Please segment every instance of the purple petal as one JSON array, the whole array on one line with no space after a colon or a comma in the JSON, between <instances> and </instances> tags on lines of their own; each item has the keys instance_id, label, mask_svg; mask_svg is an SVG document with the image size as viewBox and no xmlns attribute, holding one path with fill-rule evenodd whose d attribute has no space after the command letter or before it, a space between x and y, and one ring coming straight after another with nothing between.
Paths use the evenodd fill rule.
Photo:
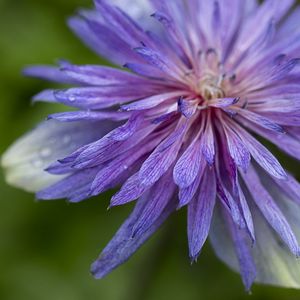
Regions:
<instances>
[{"instance_id":1,"label":"purple petal","mask_svg":"<svg viewBox=\"0 0 300 300\"><path fill-rule=\"evenodd\" d=\"M209 106L210 106L218 108L225 108L232 105L236 104L240 99L238 98L221 98L219 99L214 99L209 102Z\"/></svg>"},{"instance_id":2,"label":"purple petal","mask_svg":"<svg viewBox=\"0 0 300 300\"><path fill-rule=\"evenodd\" d=\"M163 81L165 81L164 77L165 77L164 73L152 66L144 64L132 63L128 63L124 64L124 67L139 75L149 78L159 78Z\"/></svg>"},{"instance_id":3,"label":"purple petal","mask_svg":"<svg viewBox=\"0 0 300 300\"><path fill-rule=\"evenodd\" d=\"M228 148L230 155L234 161L237 166L241 167L244 172L246 172L249 166L251 158L250 152L249 152L244 143L237 134L228 127L224 127L224 130L226 137Z\"/></svg>"},{"instance_id":4,"label":"purple petal","mask_svg":"<svg viewBox=\"0 0 300 300\"><path fill-rule=\"evenodd\" d=\"M197 191L199 187L200 181L202 178L203 172L201 173L199 173L193 183L189 186L185 188L179 188L179 196L178 194L179 200L179 204L177 208L178 209L179 209L188 204L193 198ZM204 169L203 170L204 172Z\"/></svg>"},{"instance_id":5,"label":"purple petal","mask_svg":"<svg viewBox=\"0 0 300 300\"><path fill-rule=\"evenodd\" d=\"M240 122L245 126L246 126L250 129L276 145L276 146L295 158L299 160L300 158L300 145L299 138L292 135L289 128L286 129L287 132L284 134L280 134L266 130L260 127L247 122Z\"/></svg>"},{"instance_id":6,"label":"purple petal","mask_svg":"<svg viewBox=\"0 0 300 300\"><path fill-rule=\"evenodd\" d=\"M236 127L243 138L244 143L246 147L247 147L253 157L259 164L262 167L270 174L275 177L281 179L286 179L287 176L286 173L278 161L267 149L248 133L243 129L240 127Z\"/></svg>"},{"instance_id":7,"label":"purple petal","mask_svg":"<svg viewBox=\"0 0 300 300\"><path fill-rule=\"evenodd\" d=\"M152 136L147 137L153 130L153 128L146 127L134 134L134 135L123 141L119 141L111 138L115 131L112 131L105 136L101 139L93 143L86 145L62 161L68 163L72 162L74 168L81 168L92 167L103 163L108 161L116 156L128 151L144 139L145 137L152 138ZM118 132L118 128L114 130ZM161 138L165 137L162 134Z\"/></svg>"},{"instance_id":8,"label":"purple petal","mask_svg":"<svg viewBox=\"0 0 300 300\"><path fill-rule=\"evenodd\" d=\"M140 184L139 173L136 173L127 180L118 193L117 193L112 197L110 205L111 207L114 206L122 205L137 199L147 190L147 187L143 186Z\"/></svg>"},{"instance_id":9,"label":"purple petal","mask_svg":"<svg viewBox=\"0 0 300 300\"><path fill-rule=\"evenodd\" d=\"M147 192L147 196L148 200L145 206L133 228L132 235L134 237L138 235L143 235L160 217L163 211L168 204L172 196L174 195L175 187L174 183L172 182L172 178L171 174L166 174L164 178L159 181Z\"/></svg>"},{"instance_id":10,"label":"purple petal","mask_svg":"<svg viewBox=\"0 0 300 300\"><path fill-rule=\"evenodd\" d=\"M151 40L144 30L140 27L138 23L134 20L126 13L122 10L112 4L111 1L100 0L96 0L95 3L97 9L103 17L106 22L112 27L114 31L119 33L129 44L133 45L138 45L140 41L142 41L147 44L152 42ZM135 7L131 9L133 11L137 10L137 6L141 6L143 10L147 5L147 3L138 4L132 3ZM125 3L124 6L130 14L130 9L128 9L129 3Z\"/></svg>"},{"instance_id":11,"label":"purple petal","mask_svg":"<svg viewBox=\"0 0 300 300\"><path fill-rule=\"evenodd\" d=\"M79 82L75 79L73 79L69 77L65 74L57 67L40 65L38 65L34 66L28 67L23 70L23 74L27 76L41 78L39 79L47 80L60 83L69 84L76 84Z\"/></svg>"},{"instance_id":12,"label":"purple petal","mask_svg":"<svg viewBox=\"0 0 300 300\"><path fill-rule=\"evenodd\" d=\"M173 101L184 93L179 91L180 92L173 92L160 94L149 97L126 105L122 105L121 108L124 111L133 111L144 110L152 108L161 104L168 101L169 102Z\"/></svg>"},{"instance_id":13,"label":"purple petal","mask_svg":"<svg viewBox=\"0 0 300 300\"><path fill-rule=\"evenodd\" d=\"M60 90L55 92L55 97L57 101L66 105L83 109L100 109L109 107L134 100L149 95L149 87L147 91L143 88L138 89L134 88L126 88L119 86L114 87L90 87L72 88L65 90Z\"/></svg>"},{"instance_id":14,"label":"purple petal","mask_svg":"<svg viewBox=\"0 0 300 300\"><path fill-rule=\"evenodd\" d=\"M125 124L121 126L116 128L110 135L109 138L114 140L117 141L123 141L127 139L133 135L141 126L144 120L144 118L143 114L139 113L141 114L133 114Z\"/></svg>"},{"instance_id":15,"label":"purple petal","mask_svg":"<svg viewBox=\"0 0 300 300\"><path fill-rule=\"evenodd\" d=\"M295 257L289 252L287 248L282 246L282 244L278 242L278 238L275 232L267 223L257 208L253 206L253 214L255 226L259 229L256 233L256 243L251 247L251 251L257 266L257 273L256 282L291 288L299 288L300 284L299 278L300 270L299 263ZM216 207L211 228L210 233L210 240L215 251L218 257L233 269L238 272L240 271L239 263L236 257L236 252L234 248L230 234L226 229L227 226L221 213L219 207ZM295 206L289 211L299 213L299 206Z\"/></svg>"},{"instance_id":16,"label":"purple petal","mask_svg":"<svg viewBox=\"0 0 300 300\"><path fill-rule=\"evenodd\" d=\"M84 84L98 86L103 86L120 85L125 86L139 84L152 84L144 78L134 75L134 74L113 68L104 66L90 65L81 66L71 65L61 67L61 72L66 76Z\"/></svg>"},{"instance_id":17,"label":"purple petal","mask_svg":"<svg viewBox=\"0 0 300 300\"><path fill-rule=\"evenodd\" d=\"M139 145L130 150L125 152L114 159L101 169L97 174L95 178L91 187L91 195L97 195L105 190L108 185L119 176L124 172L130 168L136 161L142 160L141 158L146 155L156 147L160 140L161 139L155 138L157 139L151 139L146 145L142 147ZM119 195L123 192L125 187L123 185L122 191ZM114 197L115 202L116 197Z\"/></svg>"},{"instance_id":18,"label":"purple petal","mask_svg":"<svg viewBox=\"0 0 300 300\"><path fill-rule=\"evenodd\" d=\"M174 204L170 203L165 209L158 219L141 235L137 235L134 237L132 237L132 233L133 227L136 223L147 202L148 198L144 198L139 200L133 212L130 216L121 227L118 231L114 237L105 248L102 252L97 260L92 264L91 271L95 278L99 279L104 277L106 275L121 264L128 260L142 245L160 226L167 218L174 209Z\"/></svg>"},{"instance_id":19,"label":"purple petal","mask_svg":"<svg viewBox=\"0 0 300 300\"><path fill-rule=\"evenodd\" d=\"M89 111L74 111L70 112L67 112L52 114L48 116L48 119L54 119L63 122L87 121L97 121L104 120L121 121L127 119L128 119L129 115L125 113L117 112L109 112Z\"/></svg>"},{"instance_id":20,"label":"purple petal","mask_svg":"<svg viewBox=\"0 0 300 300\"><path fill-rule=\"evenodd\" d=\"M73 174L53 185L47 188L42 190L37 193L37 199L44 200L49 200L66 198L71 199L81 188L86 187L86 191L85 198L88 198L89 189L93 180L94 176L96 175L97 169L90 169L84 171L78 172ZM76 186L76 189L73 187Z\"/></svg>"},{"instance_id":21,"label":"purple petal","mask_svg":"<svg viewBox=\"0 0 300 300\"><path fill-rule=\"evenodd\" d=\"M242 276L243 282L247 291L250 291L252 285L257 275L255 263L251 251L251 247L247 239L247 235L240 229L236 228L236 225L232 223L228 217L228 221L233 241L240 268L240 272Z\"/></svg>"},{"instance_id":22,"label":"purple petal","mask_svg":"<svg viewBox=\"0 0 300 300\"><path fill-rule=\"evenodd\" d=\"M194 261L196 260L207 238L209 231L214 208L216 199L216 181L214 171L207 169L204 174L199 187L199 194L189 203L188 208L188 234L189 246L190 258Z\"/></svg>"},{"instance_id":23,"label":"purple petal","mask_svg":"<svg viewBox=\"0 0 300 300\"><path fill-rule=\"evenodd\" d=\"M240 204L240 208L242 212L246 225L248 231L253 242L255 242L255 234L253 220L251 212L248 204L242 189L239 184L237 184L238 190L238 199Z\"/></svg>"},{"instance_id":24,"label":"purple petal","mask_svg":"<svg viewBox=\"0 0 300 300\"><path fill-rule=\"evenodd\" d=\"M54 95L54 90L44 90L36 95L32 98L33 102L47 102L54 103L58 101Z\"/></svg>"},{"instance_id":25,"label":"purple petal","mask_svg":"<svg viewBox=\"0 0 300 300\"><path fill-rule=\"evenodd\" d=\"M178 108L181 113L187 118L189 119L190 118L195 114L197 110L197 106L196 103L190 100L186 100L182 97L180 97L178 101Z\"/></svg>"},{"instance_id":26,"label":"purple petal","mask_svg":"<svg viewBox=\"0 0 300 300\"><path fill-rule=\"evenodd\" d=\"M181 77L184 73L181 69L177 67L177 65L173 63L169 60L167 56L163 56L158 52L149 48L145 47L140 47L135 49L136 52L150 65L157 68L159 70L164 73L165 73L165 76L176 79L180 79Z\"/></svg>"},{"instance_id":27,"label":"purple petal","mask_svg":"<svg viewBox=\"0 0 300 300\"><path fill-rule=\"evenodd\" d=\"M215 141L214 134L211 123L210 117L209 115L207 122L206 127L203 134L202 145L202 152L204 156L208 163L208 164L213 165L215 157Z\"/></svg>"},{"instance_id":28,"label":"purple petal","mask_svg":"<svg viewBox=\"0 0 300 300\"><path fill-rule=\"evenodd\" d=\"M244 218L240 210L238 205L232 196L220 180L221 179L217 179L217 193L223 205L227 210L235 223L240 227L238 228L243 228L245 227L245 223Z\"/></svg>"},{"instance_id":29,"label":"purple petal","mask_svg":"<svg viewBox=\"0 0 300 300\"><path fill-rule=\"evenodd\" d=\"M240 109L242 110L238 110L238 114L250 121L260 126L269 130L274 131L281 133L284 133L284 129L279 125L264 117L260 115L245 109Z\"/></svg>"},{"instance_id":30,"label":"purple petal","mask_svg":"<svg viewBox=\"0 0 300 300\"><path fill-rule=\"evenodd\" d=\"M192 184L199 173L202 173L206 165L206 163L203 158L201 151L201 145L202 139L197 135L193 142L192 142L188 148L178 160L174 168L173 174L175 183L181 188L186 188Z\"/></svg>"},{"instance_id":31,"label":"purple petal","mask_svg":"<svg viewBox=\"0 0 300 300\"><path fill-rule=\"evenodd\" d=\"M140 171L140 175L141 184L146 186L150 186L156 182L169 168L172 164L176 158L182 143L182 139L186 131L186 124L180 124L177 129L156 148L149 157L143 164Z\"/></svg>"},{"instance_id":32,"label":"purple petal","mask_svg":"<svg viewBox=\"0 0 300 300\"><path fill-rule=\"evenodd\" d=\"M73 17L68 20L68 25L77 36L79 36L82 41L90 48L98 54L105 57L111 61L112 61L120 65L123 65L126 61L126 59L118 54L113 52L111 54L109 51L98 37L91 29L88 25L86 21L79 17Z\"/></svg>"},{"instance_id":33,"label":"purple petal","mask_svg":"<svg viewBox=\"0 0 300 300\"><path fill-rule=\"evenodd\" d=\"M158 124L169 121L176 117L177 116L177 112L176 111L172 111L172 112L167 113L160 116L156 118L152 121L152 124Z\"/></svg>"},{"instance_id":34,"label":"purple petal","mask_svg":"<svg viewBox=\"0 0 300 300\"><path fill-rule=\"evenodd\" d=\"M113 28L105 25L101 23L101 18L99 14L97 18L89 16L91 15L82 11L81 14L85 20L78 18L73 18L69 20L69 25L80 37L89 46L94 50L101 55L114 62L120 65L124 65L127 61L135 62L139 62L140 60L138 56L132 48L139 45L131 45L121 37L119 32L115 32ZM105 40L105 43L102 42Z\"/></svg>"},{"instance_id":35,"label":"purple petal","mask_svg":"<svg viewBox=\"0 0 300 300\"><path fill-rule=\"evenodd\" d=\"M282 180L274 179L276 183L282 190L287 195L294 201L299 204L300 204L300 184L292 175L288 174L288 179L284 181Z\"/></svg>"},{"instance_id":36,"label":"purple petal","mask_svg":"<svg viewBox=\"0 0 300 300\"><path fill-rule=\"evenodd\" d=\"M145 151L142 147L139 152L138 150L133 153L125 153L119 157L113 160L107 165L105 166L98 172L93 180L90 190L90 195L95 196L101 193L106 190L106 187L110 185L110 183L120 176L142 156Z\"/></svg>"},{"instance_id":37,"label":"purple petal","mask_svg":"<svg viewBox=\"0 0 300 300\"><path fill-rule=\"evenodd\" d=\"M278 234L281 238L287 245L292 253L298 257L300 254L300 249L296 238L288 222L274 201L271 196L261 183L259 178L253 167L250 167L247 174L243 174L244 181L253 197L253 199L266 219Z\"/></svg>"}]
</instances>

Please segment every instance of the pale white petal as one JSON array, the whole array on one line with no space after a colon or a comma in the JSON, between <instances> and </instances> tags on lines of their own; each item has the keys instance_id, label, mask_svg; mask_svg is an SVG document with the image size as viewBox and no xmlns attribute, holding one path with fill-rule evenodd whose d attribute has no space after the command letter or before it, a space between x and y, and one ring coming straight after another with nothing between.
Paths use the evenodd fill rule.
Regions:
<instances>
[{"instance_id":1,"label":"pale white petal","mask_svg":"<svg viewBox=\"0 0 300 300\"><path fill-rule=\"evenodd\" d=\"M270 227L265 221L258 211L254 216L254 221L256 225L257 245L253 249L253 253L257 267L257 277L256 281L261 283L274 285L291 288L300 288L300 261L293 255L290 252ZM289 210L283 211L293 230L297 237L299 237L300 227L294 227L291 218L291 214L287 211ZM296 214L297 212L300 217L300 207L291 202L286 201L286 206L293 209Z\"/></svg>"},{"instance_id":2,"label":"pale white petal","mask_svg":"<svg viewBox=\"0 0 300 300\"><path fill-rule=\"evenodd\" d=\"M112 0L111 3L114 4L119 7L127 13L134 19L138 21L142 21L143 19L145 22L145 17L150 19L150 15L153 13L153 9L151 8L150 1L148 0Z\"/></svg>"},{"instance_id":3,"label":"pale white petal","mask_svg":"<svg viewBox=\"0 0 300 300\"><path fill-rule=\"evenodd\" d=\"M97 123L81 122L67 123L63 123L52 120L42 123L36 128L17 140L3 155L0 162L5 170L5 177L7 182L12 185L31 192L35 192L48 186L60 180L63 176L51 175L43 170L48 167L51 163L63 158L71 152L75 150L80 146L102 136L112 127L109 122L104 127Z\"/></svg>"},{"instance_id":4,"label":"pale white petal","mask_svg":"<svg viewBox=\"0 0 300 300\"><path fill-rule=\"evenodd\" d=\"M225 222L221 209L222 209L218 204L215 209L211 226L209 234L209 239L212 246L218 258L228 265L232 269L237 272L239 272L239 265L237 257L235 253L233 243L231 238L230 233Z\"/></svg>"},{"instance_id":5,"label":"pale white petal","mask_svg":"<svg viewBox=\"0 0 300 300\"><path fill-rule=\"evenodd\" d=\"M293 256L276 234L267 223L257 208L252 207L252 212L256 235L256 241L252 248L252 253L256 265L257 275L255 282L291 288L300 288L300 260ZM210 241L218 257L230 267L237 272L239 272L239 267L231 239L228 232L222 215L218 208L215 213L210 232ZM299 241L300 238L300 206L287 199L283 199L279 192L276 199Z\"/></svg>"}]
</instances>

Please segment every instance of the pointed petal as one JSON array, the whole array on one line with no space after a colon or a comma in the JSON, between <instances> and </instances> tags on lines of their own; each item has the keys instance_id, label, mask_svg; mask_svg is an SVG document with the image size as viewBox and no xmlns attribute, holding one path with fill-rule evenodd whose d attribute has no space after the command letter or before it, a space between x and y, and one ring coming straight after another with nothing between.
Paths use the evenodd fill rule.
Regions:
<instances>
[{"instance_id":1,"label":"pointed petal","mask_svg":"<svg viewBox=\"0 0 300 300\"><path fill-rule=\"evenodd\" d=\"M252 208L252 212L256 229L256 242L252 249L252 254L256 263L257 273L256 282L289 288L300 288L300 262L292 255L288 249L278 242L277 236L267 223L257 208ZM215 210L210 233L210 240L215 251L218 257L234 270L239 272L239 266L233 245L233 243L229 235L224 232L225 224L219 211ZM292 210L299 216L299 207L293 206ZM294 230L297 231L299 237L299 228Z\"/></svg>"},{"instance_id":2,"label":"pointed petal","mask_svg":"<svg viewBox=\"0 0 300 300\"><path fill-rule=\"evenodd\" d=\"M286 179L287 177L286 173L276 158L271 154L266 147L265 147L247 132L239 126L240 127L236 127L237 130L240 135L243 139L245 145L248 149L253 157L259 164L262 167L271 175L279 179Z\"/></svg>"},{"instance_id":3,"label":"pointed petal","mask_svg":"<svg viewBox=\"0 0 300 300\"><path fill-rule=\"evenodd\" d=\"M130 216L120 228L116 234L102 252L97 260L92 264L91 271L95 278L99 279L104 277L114 269L129 259L142 245L160 226L166 219L174 209L174 204L172 203L167 207L161 215L147 231L142 235L138 235L132 238L132 233L133 227L137 221L148 199L141 198L137 204L133 212Z\"/></svg>"},{"instance_id":4,"label":"pointed petal","mask_svg":"<svg viewBox=\"0 0 300 300\"><path fill-rule=\"evenodd\" d=\"M254 167L251 166L246 174L242 174L246 185L256 204L266 219L289 248L294 255L299 256L300 254L300 248L297 240L287 220L279 208L274 201L272 197L262 184L257 173L255 171Z\"/></svg>"},{"instance_id":5,"label":"pointed petal","mask_svg":"<svg viewBox=\"0 0 300 300\"><path fill-rule=\"evenodd\" d=\"M113 206L122 205L137 199L147 190L147 187L143 186L140 184L139 173L136 173L130 177L129 178L124 184L120 190L112 197L111 201L110 206Z\"/></svg>"},{"instance_id":6,"label":"pointed petal","mask_svg":"<svg viewBox=\"0 0 300 300\"><path fill-rule=\"evenodd\" d=\"M55 82L67 84L78 84L78 81L69 77L65 74L57 67L40 65L37 65L33 66L27 67L23 70L23 74L26 76L34 77Z\"/></svg>"},{"instance_id":7,"label":"pointed petal","mask_svg":"<svg viewBox=\"0 0 300 300\"><path fill-rule=\"evenodd\" d=\"M206 165L206 163L203 157L201 150L201 138L197 135L194 140L188 148L178 160L174 168L173 174L175 183L181 188L186 188L192 184L196 178L199 173L202 173Z\"/></svg>"},{"instance_id":8,"label":"pointed petal","mask_svg":"<svg viewBox=\"0 0 300 300\"><path fill-rule=\"evenodd\" d=\"M186 124L182 124L177 126L179 127L157 147L143 164L140 171L140 178L141 184L146 186L150 186L156 182L169 169L176 158L178 153L181 146L183 137L186 131Z\"/></svg>"},{"instance_id":9,"label":"pointed petal","mask_svg":"<svg viewBox=\"0 0 300 300\"><path fill-rule=\"evenodd\" d=\"M251 251L251 245L247 235L244 230L238 229L234 223L228 217L227 221L230 232L232 237L235 250L239 263L239 268L246 290L250 291L253 283L256 278L257 274L256 267Z\"/></svg>"},{"instance_id":10,"label":"pointed petal","mask_svg":"<svg viewBox=\"0 0 300 300\"><path fill-rule=\"evenodd\" d=\"M129 118L129 115L125 113L117 112L109 112L103 111L105 112L95 111L74 111L70 112L65 112L52 114L48 116L48 119L52 119L63 122L69 122L86 121L90 121L94 122L95 121L106 120L121 121Z\"/></svg>"},{"instance_id":11,"label":"pointed petal","mask_svg":"<svg viewBox=\"0 0 300 300\"><path fill-rule=\"evenodd\" d=\"M147 196L148 200L145 206L133 228L132 235L134 237L137 235L143 235L152 225L154 223L159 219L165 208L172 199L171 199L174 194L175 188L172 178L171 171L160 180L147 192Z\"/></svg>"},{"instance_id":12,"label":"pointed petal","mask_svg":"<svg viewBox=\"0 0 300 300\"><path fill-rule=\"evenodd\" d=\"M196 260L207 238L209 231L214 208L216 200L216 181L214 171L209 169L206 169L200 184L198 195L189 203L188 208L188 231L189 249L190 257L193 261Z\"/></svg>"}]
</instances>

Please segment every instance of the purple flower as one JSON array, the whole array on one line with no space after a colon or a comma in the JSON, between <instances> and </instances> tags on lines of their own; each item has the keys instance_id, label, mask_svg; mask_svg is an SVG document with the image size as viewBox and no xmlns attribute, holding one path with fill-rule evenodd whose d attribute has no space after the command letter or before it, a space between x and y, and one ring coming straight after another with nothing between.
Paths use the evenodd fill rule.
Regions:
<instances>
[{"instance_id":1,"label":"purple flower","mask_svg":"<svg viewBox=\"0 0 300 300\"><path fill-rule=\"evenodd\" d=\"M86 65L80 66L64 61L58 67L38 66L27 68L24 74L74 86L63 90L46 90L35 96L33 100L61 103L78 110L50 115L48 120L17 142L4 154L2 163L9 183L36 192L39 200L66 198L71 202L81 201L118 186L122 187L112 198L110 207L136 201L135 209L92 266L92 272L96 278L101 278L125 261L152 235L171 213L187 205L187 228L190 259L196 261L208 236L218 257L241 274L245 286L248 291L254 281L289 287L300 288L300 262L295 259L300 253L298 241L300 237L300 185L281 165L271 152L263 145L267 140L292 157L300 160L300 71L299 64L300 40L299 7L291 12L294 0L266 0L260 5L254 0L237 0L115 1L127 8L130 16L107 0L95 0L96 11L85 10L69 20L69 25L89 47L119 67Z\"/></svg>"}]
</instances>

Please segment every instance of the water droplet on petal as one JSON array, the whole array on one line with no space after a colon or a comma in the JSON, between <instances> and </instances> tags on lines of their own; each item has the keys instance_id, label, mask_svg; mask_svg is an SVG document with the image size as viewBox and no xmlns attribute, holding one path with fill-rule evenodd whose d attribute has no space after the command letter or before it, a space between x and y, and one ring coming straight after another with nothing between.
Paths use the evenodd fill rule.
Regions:
<instances>
[{"instance_id":1,"label":"water droplet on petal","mask_svg":"<svg viewBox=\"0 0 300 300\"><path fill-rule=\"evenodd\" d=\"M42 168L43 166L43 161L40 159L36 158L32 160L31 163L34 168Z\"/></svg>"},{"instance_id":2,"label":"water droplet on petal","mask_svg":"<svg viewBox=\"0 0 300 300\"><path fill-rule=\"evenodd\" d=\"M74 95L70 95L69 97L69 101L72 102L73 102L77 99L76 98Z\"/></svg>"},{"instance_id":3,"label":"water droplet on petal","mask_svg":"<svg viewBox=\"0 0 300 300\"><path fill-rule=\"evenodd\" d=\"M52 151L50 148L44 148L40 150L40 156L43 158L47 158L51 155Z\"/></svg>"},{"instance_id":4,"label":"water droplet on petal","mask_svg":"<svg viewBox=\"0 0 300 300\"><path fill-rule=\"evenodd\" d=\"M67 135L64 135L62 140L64 144L69 144L72 138L71 139L71 135L65 134Z\"/></svg>"}]
</instances>

